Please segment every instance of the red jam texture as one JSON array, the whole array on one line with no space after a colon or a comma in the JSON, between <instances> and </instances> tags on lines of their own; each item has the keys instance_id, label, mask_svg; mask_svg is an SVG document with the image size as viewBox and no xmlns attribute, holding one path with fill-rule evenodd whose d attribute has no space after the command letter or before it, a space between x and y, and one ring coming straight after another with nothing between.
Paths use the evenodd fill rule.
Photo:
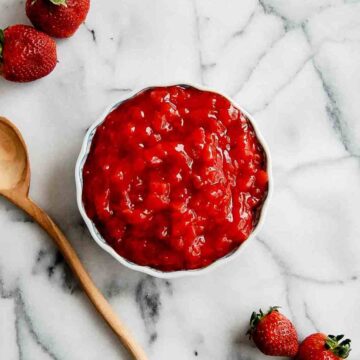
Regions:
<instances>
[{"instance_id":1,"label":"red jam texture","mask_svg":"<svg viewBox=\"0 0 360 360\"><path fill-rule=\"evenodd\" d=\"M92 142L91 148L83 169L83 201L88 217L92 220L103 237L120 255L134 263L165 271L203 268L236 249L248 238L258 220L259 211L267 194L268 184L265 153L248 119L223 96L189 87L172 86L146 90L123 103L110 113L97 129Z\"/></svg>"}]
</instances>

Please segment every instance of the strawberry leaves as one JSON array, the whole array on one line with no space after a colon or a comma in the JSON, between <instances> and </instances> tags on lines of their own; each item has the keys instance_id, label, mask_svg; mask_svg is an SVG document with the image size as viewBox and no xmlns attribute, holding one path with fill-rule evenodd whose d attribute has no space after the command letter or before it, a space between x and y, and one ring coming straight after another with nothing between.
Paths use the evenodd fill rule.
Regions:
<instances>
[{"instance_id":1,"label":"strawberry leaves","mask_svg":"<svg viewBox=\"0 0 360 360\"><path fill-rule=\"evenodd\" d=\"M336 336L332 335L328 335L328 336L325 342L325 348L332 351L335 355L342 359L346 359L348 357L351 350L351 340L349 339L342 340L344 337L344 335L340 335Z\"/></svg>"},{"instance_id":2,"label":"strawberry leaves","mask_svg":"<svg viewBox=\"0 0 360 360\"><path fill-rule=\"evenodd\" d=\"M48 0L53 4L58 6L61 5L67 7L67 5L66 0ZM31 4L31 5L35 4L37 0L33 0Z\"/></svg>"},{"instance_id":3,"label":"strawberry leaves","mask_svg":"<svg viewBox=\"0 0 360 360\"><path fill-rule=\"evenodd\" d=\"M58 5L67 6L66 0L48 0L55 5Z\"/></svg>"}]
</instances>

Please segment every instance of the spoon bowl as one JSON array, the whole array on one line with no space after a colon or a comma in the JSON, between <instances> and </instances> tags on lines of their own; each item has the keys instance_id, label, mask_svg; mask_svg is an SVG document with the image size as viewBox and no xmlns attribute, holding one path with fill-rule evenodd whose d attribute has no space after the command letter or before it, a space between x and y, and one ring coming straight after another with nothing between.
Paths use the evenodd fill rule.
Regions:
<instances>
[{"instance_id":1,"label":"spoon bowl","mask_svg":"<svg viewBox=\"0 0 360 360\"><path fill-rule=\"evenodd\" d=\"M7 119L0 117L0 193L7 192L20 188L24 189L26 193L29 189L30 177L30 171L27 150L23 139L19 131L15 128L12 125Z\"/></svg>"},{"instance_id":2,"label":"spoon bowl","mask_svg":"<svg viewBox=\"0 0 360 360\"><path fill-rule=\"evenodd\" d=\"M33 201L29 198L30 176L30 168L28 154L26 145L18 129L7 119L0 117L0 194L6 198L24 211L38 223L52 238L75 275L76 275L85 293L96 309L101 314L103 318L135 360L148 360L146 354L136 342L126 327L120 320L115 313L108 302L96 286L86 270L71 244L59 228L49 216Z\"/></svg>"}]
</instances>

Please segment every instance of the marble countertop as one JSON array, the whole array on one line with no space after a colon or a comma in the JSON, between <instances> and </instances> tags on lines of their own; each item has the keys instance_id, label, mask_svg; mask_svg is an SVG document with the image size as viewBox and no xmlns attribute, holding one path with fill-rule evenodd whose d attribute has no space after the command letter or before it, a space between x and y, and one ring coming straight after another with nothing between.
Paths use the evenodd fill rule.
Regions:
<instances>
[{"instance_id":1,"label":"marble countertop","mask_svg":"<svg viewBox=\"0 0 360 360\"><path fill-rule=\"evenodd\" d=\"M0 114L14 121L22 131L29 147L32 169L32 197L52 215L70 238L93 277L118 313L136 335L152 360L255 360L267 359L256 350L244 335L251 312L260 307L279 304L294 322L301 337L319 330L330 333L344 333L353 339L352 359L360 358L360 106L360 0L118 0L94 1L87 21L73 38L58 42L59 64L49 77L37 82L19 85L0 80ZM85 131L106 106L125 96L130 90L165 82L193 82L210 86L230 95L252 113L269 145L273 159L275 189L264 228L236 260L208 275L169 281L156 279L127 270L102 251L91 239L80 217L75 200L74 166ZM91 307L48 237L22 213L6 202L0 199L0 358L6 360L29 360L128 359L117 341ZM0 28L15 23L28 23L23 10L24 1L0 0Z\"/></svg>"}]
</instances>

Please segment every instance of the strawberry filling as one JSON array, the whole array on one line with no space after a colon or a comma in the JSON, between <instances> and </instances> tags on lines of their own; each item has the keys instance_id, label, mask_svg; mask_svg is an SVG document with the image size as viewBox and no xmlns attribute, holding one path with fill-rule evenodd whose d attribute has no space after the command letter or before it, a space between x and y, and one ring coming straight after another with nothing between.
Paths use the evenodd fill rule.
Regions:
<instances>
[{"instance_id":1,"label":"strawberry filling","mask_svg":"<svg viewBox=\"0 0 360 360\"><path fill-rule=\"evenodd\" d=\"M105 240L121 255L134 263L165 271L203 268L238 248L249 236L257 223L259 211L267 194L268 184L265 154L248 119L223 96L189 87L173 86L146 90L123 103L110 113L96 131L83 170L83 201L87 214Z\"/></svg>"}]
</instances>

